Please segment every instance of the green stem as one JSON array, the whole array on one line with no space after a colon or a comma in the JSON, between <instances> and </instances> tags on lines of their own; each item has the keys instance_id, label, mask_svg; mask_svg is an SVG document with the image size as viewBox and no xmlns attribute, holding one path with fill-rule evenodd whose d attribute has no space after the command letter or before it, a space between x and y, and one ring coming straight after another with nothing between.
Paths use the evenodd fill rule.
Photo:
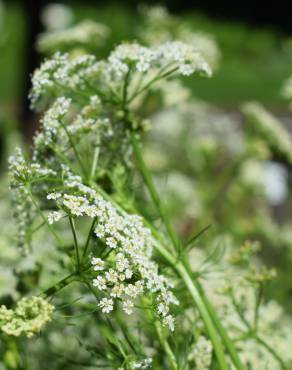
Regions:
<instances>
[{"instance_id":1,"label":"green stem","mask_svg":"<svg viewBox=\"0 0 292 370\"><path fill-rule=\"evenodd\" d=\"M74 219L70 216L69 215L69 220L73 236L74 241L74 245L76 257L77 272L78 271L79 273L80 269L80 265L81 267L80 261L79 250L77 238L75 224Z\"/></svg>"},{"instance_id":2,"label":"green stem","mask_svg":"<svg viewBox=\"0 0 292 370\"><path fill-rule=\"evenodd\" d=\"M205 299L201 297L200 293L188 273L188 272L181 262L177 263L177 260L161 242L163 239L158 231L152 227L145 220L146 225L150 227L154 236L152 240L154 247L181 277L188 288L196 306L197 306L209 334L211 341L212 341L217 358L220 365L220 370L229 369L224 357L224 352L216 331L213 324L212 318L218 328L220 326L220 333L229 351L231 357L235 365L237 370L245 370L244 366L242 365L235 348L222 325L220 324L219 319L210 313L208 311L205 306ZM104 198L114 204L118 211L123 215L125 212L122 207L117 204L113 199L96 184L91 184ZM210 302L208 308L212 308Z\"/></svg>"},{"instance_id":3,"label":"green stem","mask_svg":"<svg viewBox=\"0 0 292 370\"><path fill-rule=\"evenodd\" d=\"M202 319L205 325L207 331L212 342L217 359L221 370L230 369L226 361L224 351L221 342L208 311L205 306L204 302L201 297L200 293L197 288L189 274L187 270L181 262L177 263L177 260L163 247L159 244L156 244L155 247L177 272L184 282L190 294L194 301ZM237 369L244 369L243 367Z\"/></svg>"},{"instance_id":4,"label":"green stem","mask_svg":"<svg viewBox=\"0 0 292 370\"><path fill-rule=\"evenodd\" d=\"M129 69L125 77L123 88L122 97L122 102L123 108L125 108L127 100L128 92L128 87L130 79L131 71L131 67L129 67Z\"/></svg>"},{"instance_id":5,"label":"green stem","mask_svg":"<svg viewBox=\"0 0 292 370\"><path fill-rule=\"evenodd\" d=\"M288 370L287 366L286 365L281 358L271 346L269 345L262 339L256 335L254 337L258 343L262 345L267 351L271 353L273 357L277 360L282 370Z\"/></svg>"},{"instance_id":6,"label":"green stem","mask_svg":"<svg viewBox=\"0 0 292 370\"><path fill-rule=\"evenodd\" d=\"M161 324L157 321L156 320L155 325L156 331L160 342L164 349L170 364L171 364L172 369L177 370L178 370L177 360L176 359L174 354L171 349L167 340L164 336L163 333L161 326Z\"/></svg>"},{"instance_id":7,"label":"green stem","mask_svg":"<svg viewBox=\"0 0 292 370\"><path fill-rule=\"evenodd\" d=\"M62 241L51 225L49 224L47 219L44 215L37 203L32 193L30 186L28 186L26 187L29 193L31 200L33 204L43 221L47 226L49 230L57 242L60 246L63 246L63 242Z\"/></svg>"},{"instance_id":8,"label":"green stem","mask_svg":"<svg viewBox=\"0 0 292 370\"><path fill-rule=\"evenodd\" d=\"M254 330L256 333L258 328L259 314L260 304L261 304L263 293L263 286L261 285L256 293L256 302L255 306L254 321Z\"/></svg>"},{"instance_id":9,"label":"green stem","mask_svg":"<svg viewBox=\"0 0 292 370\"><path fill-rule=\"evenodd\" d=\"M79 273L75 271L68 275L64 278L59 281L49 288L44 291L44 292L40 294L45 298L49 297L55 294L73 282L81 279L82 278L82 274L88 271L91 267L91 265L83 265Z\"/></svg>"},{"instance_id":10,"label":"green stem","mask_svg":"<svg viewBox=\"0 0 292 370\"><path fill-rule=\"evenodd\" d=\"M87 174L87 172L79 155L79 153L77 149L76 148L74 141L65 124L61 122L61 124L67 136L73 150L77 160L80 166L84 176L88 175Z\"/></svg>"},{"instance_id":11,"label":"green stem","mask_svg":"<svg viewBox=\"0 0 292 370\"><path fill-rule=\"evenodd\" d=\"M238 370L243 370L245 369L239 357L236 349L227 332L223 326L215 311L213 307L203 292L201 292L201 296L204 303L209 313L212 318L217 329L220 334L223 341L234 363L234 364Z\"/></svg>"},{"instance_id":12,"label":"green stem","mask_svg":"<svg viewBox=\"0 0 292 370\"><path fill-rule=\"evenodd\" d=\"M45 298L47 298L55 294L64 288L71 283L76 279L76 272L74 272L62 279L51 287L45 290L41 295L42 296Z\"/></svg>"},{"instance_id":13,"label":"green stem","mask_svg":"<svg viewBox=\"0 0 292 370\"><path fill-rule=\"evenodd\" d=\"M188 289L195 303L204 323L214 347L218 362L221 370L230 369L226 361L223 347L213 322L201 296L197 288L184 265L176 260L169 252L165 253L166 251L159 246L159 250L181 277ZM175 248L179 250L180 248L178 240L160 200L160 198L155 188L152 178L144 161L139 143L134 133L131 134L132 142L141 173L152 198L165 224L169 236L172 241Z\"/></svg>"},{"instance_id":14,"label":"green stem","mask_svg":"<svg viewBox=\"0 0 292 370\"><path fill-rule=\"evenodd\" d=\"M230 295L232 302L233 305L238 315L241 320L245 325L249 331L252 330L252 329L249 323L245 317L243 312L242 311L240 306L236 300L235 296L234 295L233 291L231 291Z\"/></svg>"},{"instance_id":15,"label":"green stem","mask_svg":"<svg viewBox=\"0 0 292 370\"><path fill-rule=\"evenodd\" d=\"M70 170L74 172L72 168L73 163L60 151L58 150L56 145L51 145L50 147L55 153L59 159L63 160L67 165L70 169Z\"/></svg>"},{"instance_id":16,"label":"green stem","mask_svg":"<svg viewBox=\"0 0 292 370\"><path fill-rule=\"evenodd\" d=\"M97 166L98 162L99 154L100 150L99 146L99 142L97 142L94 151L93 160L90 175L90 181L93 181L94 179ZM97 141L99 141L98 139Z\"/></svg>"},{"instance_id":17,"label":"green stem","mask_svg":"<svg viewBox=\"0 0 292 370\"><path fill-rule=\"evenodd\" d=\"M177 251L181 249L179 244L178 239L167 214L163 206L159 196L156 191L154 183L152 178L147 168L143 158L141 148L136 136L136 134L132 132L131 135L132 144L134 148L135 154L137 158L141 173L152 198L152 199L158 210L165 225L166 229L173 244Z\"/></svg>"},{"instance_id":18,"label":"green stem","mask_svg":"<svg viewBox=\"0 0 292 370\"><path fill-rule=\"evenodd\" d=\"M89 282L84 280L83 282L84 284L93 295L97 301L97 302L99 301L99 297L95 290L94 289L90 284Z\"/></svg>"},{"instance_id":19,"label":"green stem","mask_svg":"<svg viewBox=\"0 0 292 370\"><path fill-rule=\"evenodd\" d=\"M85 256L86 258L88 248L89 246L91 235L94 229L96 223L96 219L94 219L91 225L87 239L86 244L85 244L82 256L82 262L84 262Z\"/></svg>"},{"instance_id":20,"label":"green stem","mask_svg":"<svg viewBox=\"0 0 292 370\"><path fill-rule=\"evenodd\" d=\"M132 102L136 97L146 90L154 83L160 80L161 79L165 78L172 74L178 70L178 67L176 67L164 73L161 72L166 69L164 68L152 79L141 88L141 89L134 93L134 95L129 98L127 102L128 104Z\"/></svg>"}]
</instances>

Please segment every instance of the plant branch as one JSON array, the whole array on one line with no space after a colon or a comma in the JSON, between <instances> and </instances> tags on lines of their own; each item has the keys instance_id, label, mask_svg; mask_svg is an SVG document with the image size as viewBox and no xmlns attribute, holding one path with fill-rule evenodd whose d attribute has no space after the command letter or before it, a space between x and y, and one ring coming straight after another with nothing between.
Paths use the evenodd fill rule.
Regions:
<instances>
[{"instance_id":1,"label":"plant branch","mask_svg":"<svg viewBox=\"0 0 292 370\"><path fill-rule=\"evenodd\" d=\"M156 191L154 183L152 178L147 168L143 158L141 148L136 136L132 131L131 136L132 144L134 148L135 153L142 176L149 191L152 199L159 212L171 240L177 251L181 249L178 239L172 226L166 211L165 210L158 194Z\"/></svg>"},{"instance_id":2,"label":"plant branch","mask_svg":"<svg viewBox=\"0 0 292 370\"><path fill-rule=\"evenodd\" d=\"M75 250L76 258L77 271L80 272L81 263L80 262L79 250L78 243L77 239L76 230L74 219L70 216L69 215L69 220L73 236L74 242L74 246Z\"/></svg>"},{"instance_id":3,"label":"plant branch","mask_svg":"<svg viewBox=\"0 0 292 370\"><path fill-rule=\"evenodd\" d=\"M277 360L282 370L288 370L287 366L286 365L282 359L271 346L267 344L264 340L257 335L254 336L254 337L258 343L262 345L267 351L271 353L273 357Z\"/></svg>"},{"instance_id":4,"label":"plant branch","mask_svg":"<svg viewBox=\"0 0 292 370\"><path fill-rule=\"evenodd\" d=\"M160 342L164 349L170 364L171 364L173 370L178 370L178 368L177 361L173 352L170 347L168 342L166 338L164 338L163 332L160 324L157 320L155 323L155 325L156 331Z\"/></svg>"},{"instance_id":5,"label":"plant branch","mask_svg":"<svg viewBox=\"0 0 292 370\"><path fill-rule=\"evenodd\" d=\"M62 279L51 287L47 289L40 295L44 297L45 298L47 298L55 294L64 288L71 283L76 280L76 272L74 272Z\"/></svg>"},{"instance_id":6,"label":"plant branch","mask_svg":"<svg viewBox=\"0 0 292 370\"><path fill-rule=\"evenodd\" d=\"M62 121L61 124L67 136L73 150L77 160L80 166L84 176L86 176L87 172L79 155L79 154L78 150L77 150L73 139L66 126Z\"/></svg>"},{"instance_id":7,"label":"plant branch","mask_svg":"<svg viewBox=\"0 0 292 370\"><path fill-rule=\"evenodd\" d=\"M174 257L160 245L156 244L156 248L167 260L170 264L177 272L183 280L189 291L195 303L213 344L217 359L221 370L229 369L225 356L223 348L210 314L206 307L204 302L197 287L192 280L185 266ZM170 238L176 250L179 249L178 239L171 225L157 193L151 176L145 164L140 146L134 133L131 134L132 142L135 154L139 164L140 170L153 201L160 213L161 217L165 223L166 228ZM244 369L240 362L239 365L237 359L233 359L234 363L237 367L237 369L243 370ZM227 339L227 333L222 339ZM231 340L228 346L232 345ZM234 349L233 354L236 350Z\"/></svg>"},{"instance_id":8,"label":"plant branch","mask_svg":"<svg viewBox=\"0 0 292 370\"><path fill-rule=\"evenodd\" d=\"M62 241L51 225L49 224L47 219L44 215L42 211L36 201L32 193L30 186L28 186L26 187L30 196L31 200L33 204L43 221L47 226L49 230L57 242L60 246L63 246L63 242Z\"/></svg>"},{"instance_id":9,"label":"plant branch","mask_svg":"<svg viewBox=\"0 0 292 370\"><path fill-rule=\"evenodd\" d=\"M95 218L92 223L90 228L89 232L84 248L82 256L82 262L83 262L87 254L87 251L89 246L91 235L94 229L96 222L96 218Z\"/></svg>"}]
</instances>

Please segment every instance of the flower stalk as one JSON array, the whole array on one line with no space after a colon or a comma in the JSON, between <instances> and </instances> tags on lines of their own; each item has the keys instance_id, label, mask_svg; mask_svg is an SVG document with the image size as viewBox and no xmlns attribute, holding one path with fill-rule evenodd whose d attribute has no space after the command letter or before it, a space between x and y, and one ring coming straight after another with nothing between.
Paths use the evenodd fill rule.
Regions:
<instances>
[{"instance_id":1,"label":"flower stalk","mask_svg":"<svg viewBox=\"0 0 292 370\"><path fill-rule=\"evenodd\" d=\"M227 348L235 366L239 370L245 370L240 360L236 350L232 342L229 338L222 325L218 326L218 321L214 315L214 311L210 303L207 304L208 308L206 306L206 300L202 296L199 291L182 262L177 262L175 257L173 256L160 245L156 242L156 248L167 260L182 278L192 297L201 316L214 347L218 362L222 370L229 369L221 342L217 332L218 327L221 338ZM157 208L164 223L175 248L177 248L178 243L177 238L163 207L149 171L144 161L141 149L135 133L132 133L131 137L134 150L138 163L140 171L151 196L153 201Z\"/></svg>"}]
</instances>

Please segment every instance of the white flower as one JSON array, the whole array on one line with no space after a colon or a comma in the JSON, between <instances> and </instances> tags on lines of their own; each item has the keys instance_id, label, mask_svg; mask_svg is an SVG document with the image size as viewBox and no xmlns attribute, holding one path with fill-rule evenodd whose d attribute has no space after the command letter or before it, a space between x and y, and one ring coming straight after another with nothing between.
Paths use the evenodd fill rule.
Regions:
<instances>
[{"instance_id":1,"label":"white flower","mask_svg":"<svg viewBox=\"0 0 292 370\"><path fill-rule=\"evenodd\" d=\"M151 66L151 62L155 59L155 55L154 51L149 48L140 45L136 43L130 44L123 44L118 46L111 54L109 58L110 67L114 70L117 75L121 77L129 70L129 65L133 66L140 72L146 72Z\"/></svg>"},{"instance_id":2,"label":"white flower","mask_svg":"<svg viewBox=\"0 0 292 370\"><path fill-rule=\"evenodd\" d=\"M72 27L64 29L59 29L52 31L46 32L40 35L38 39L37 45L39 50L43 52L52 52L56 50L70 50L74 44L77 48L80 44L83 48L101 45L104 43L110 32L108 27L100 23L95 22L91 20L83 20L83 21Z\"/></svg>"},{"instance_id":3,"label":"white flower","mask_svg":"<svg viewBox=\"0 0 292 370\"><path fill-rule=\"evenodd\" d=\"M105 276L108 282L112 283L116 283L118 280L118 275L116 271L112 269L111 269L105 273Z\"/></svg>"},{"instance_id":4,"label":"white flower","mask_svg":"<svg viewBox=\"0 0 292 370\"><path fill-rule=\"evenodd\" d=\"M163 325L167 326L168 327L170 331L174 331L174 317L172 315L168 315L164 317L162 321Z\"/></svg>"},{"instance_id":5,"label":"white flower","mask_svg":"<svg viewBox=\"0 0 292 370\"><path fill-rule=\"evenodd\" d=\"M115 249L117 246L117 241L112 237L108 237L107 239L106 237L106 242L107 246L111 248L111 249Z\"/></svg>"},{"instance_id":6,"label":"white flower","mask_svg":"<svg viewBox=\"0 0 292 370\"><path fill-rule=\"evenodd\" d=\"M61 211L54 211L50 213L49 212L47 219L49 224L53 224L53 223L58 221L62 218L63 214L63 212Z\"/></svg>"},{"instance_id":7,"label":"white flower","mask_svg":"<svg viewBox=\"0 0 292 370\"><path fill-rule=\"evenodd\" d=\"M197 71L205 72L208 75L212 74L209 65L199 52L193 47L185 43L178 41L173 41L171 42L167 42L163 44L156 49L157 54L157 58L160 64L165 66L170 65L173 67L177 67L179 73L183 75L189 75Z\"/></svg>"},{"instance_id":8,"label":"white flower","mask_svg":"<svg viewBox=\"0 0 292 370\"><path fill-rule=\"evenodd\" d=\"M103 238L105 235L105 230L104 225L100 224L98 224L95 229L95 233L98 238Z\"/></svg>"},{"instance_id":9,"label":"white flower","mask_svg":"<svg viewBox=\"0 0 292 370\"><path fill-rule=\"evenodd\" d=\"M93 285L99 289L100 290L105 290L106 288L106 281L102 276L98 276L94 279L93 280Z\"/></svg>"},{"instance_id":10,"label":"white flower","mask_svg":"<svg viewBox=\"0 0 292 370\"><path fill-rule=\"evenodd\" d=\"M110 313L113 309L113 301L112 299L104 298L98 303L99 307L101 307L103 313Z\"/></svg>"},{"instance_id":11,"label":"white flower","mask_svg":"<svg viewBox=\"0 0 292 370\"><path fill-rule=\"evenodd\" d=\"M116 257L116 262L117 270L121 272L122 272L126 269L127 269L129 265L129 261L122 253L118 253Z\"/></svg>"},{"instance_id":12,"label":"white flower","mask_svg":"<svg viewBox=\"0 0 292 370\"><path fill-rule=\"evenodd\" d=\"M157 308L158 313L163 316L166 316L167 315L169 311L169 307L166 305L162 303L160 303Z\"/></svg>"},{"instance_id":13,"label":"white flower","mask_svg":"<svg viewBox=\"0 0 292 370\"><path fill-rule=\"evenodd\" d=\"M124 293L125 288L123 284L118 284L114 285L111 289L111 291L110 295L115 298L121 298Z\"/></svg>"},{"instance_id":14,"label":"white flower","mask_svg":"<svg viewBox=\"0 0 292 370\"><path fill-rule=\"evenodd\" d=\"M52 192L54 193L50 193L47 195L47 199L50 200L56 200L60 198L61 196L61 194L59 193Z\"/></svg>"},{"instance_id":15,"label":"white flower","mask_svg":"<svg viewBox=\"0 0 292 370\"><path fill-rule=\"evenodd\" d=\"M152 358L146 358L138 362L133 363L131 367L133 370L135 369L139 369L143 370L151 367L152 365Z\"/></svg>"},{"instance_id":16,"label":"white flower","mask_svg":"<svg viewBox=\"0 0 292 370\"><path fill-rule=\"evenodd\" d=\"M96 271L102 271L104 268L104 264L105 264L103 260L97 257L93 257L91 261L91 262L94 267L93 266L95 272Z\"/></svg>"},{"instance_id":17,"label":"white flower","mask_svg":"<svg viewBox=\"0 0 292 370\"><path fill-rule=\"evenodd\" d=\"M201 370L208 370L212 362L212 343L203 336L200 336L196 342L194 347L190 353L188 357L189 362L190 361L194 361L196 365L196 369Z\"/></svg>"},{"instance_id":18,"label":"white flower","mask_svg":"<svg viewBox=\"0 0 292 370\"><path fill-rule=\"evenodd\" d=\"M134 305L132 301L128 300L124 301L123 302L123 311L127 314L129 315L132 314Z\"/></svg>"},{"instance_id":19,"label":"white flower","mask_svg":"<svg viewBox=\"0 0 292 370\"><path fill-rule=\"evenodd\" d=\"M128 279L132 279L130 278L134 275L133 274L132 270L128 269L126 269L124 273L125 274L125 278Z\"/></svg>"},{"instance_id":20,"label":"white flower","mask_svg":"<svg viewBox=\"0 0 292 370\"><path fill-rule=\"evenodd\" d=\"M88 206L88 202L86 198L79 196L74 196L65 194L64 197L63 201L63 205L69 210L72 215L81 216L84 214L85 214L86 207Z\"/></svg>"}]
</instances>

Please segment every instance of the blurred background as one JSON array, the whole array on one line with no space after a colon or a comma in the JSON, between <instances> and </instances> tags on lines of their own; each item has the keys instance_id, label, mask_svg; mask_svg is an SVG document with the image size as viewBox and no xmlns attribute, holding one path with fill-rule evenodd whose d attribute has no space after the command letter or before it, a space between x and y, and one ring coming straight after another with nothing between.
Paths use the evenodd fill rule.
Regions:
<instances>
[{"instance_id":1,"label":"blurred background","mask_svg":"<svg viewBox=\"0 0 292 370\"><path fill-rule=\"evenodd\" d=\"M30 86L30 75L44 57L48 57L59 48L73 53L90 52L101 58L106 57L115 45L123 41L134 40L147 43L147 38L156 27L172 28L174 38L176 33L193 32L197 41L207 45L214 67L214 76L208 79L202 77L190 78L183 81L191 93L190 102L177 111L172 101L159 110L148 108L154 128L149 135L146 147L148 162L155 174L157 183L166 191L170 214L182 237L186 236L209 225L214 226L203 242L227 236L228 243L238 245L247 239L259 240L262 245L261 257L267 264L278 268L278 279L271 286L268 295L282 304L287 312L292 313L292 287L291 272L292 250L292 170L292 140L290 133L292 129L291 108L283 93L283 86L292 73L292 28L290 7L277 2L263 7L251 1L240 2L203 0L190 2L186 1L147 2L147 6L165 5L152 13L152 23L145 21L145 14L138 1L65 1L53 3L46 1L0 1L0 143L2 180L1 185L1 205L4 223L6 219L5 206L7 199L6 162L9 155L19 143L31 143L33 132L38 128L38 119L29 109L28 95ZM106 27L106 37L103 43L95 43L96 39L82 42L82 32L76 36L80 43L50 43L49 35L73 28L85 20L89 20ZM176 100L176 89L171 100Z\"/></svg>"},{"instance_id":2,"label":"blurred background","mask_svg":"<svg viewBox=\"0 0 292 370\"><path fill-rule=\"evenodd\" d=\"M241 102L247 100L256 100L268 105L275 111L284 115L287 105L280 93L283 81L291 74L292 43L289 36L292 32L290 17L291 12L288 4L274 3L264 7L256 2L248 1L233 2L225 0L220 2L208 1L180 1L171 0L160 3L153 1L144 2L149 5L159 4L164 5L174 14L189 22L194 29L212 34L218 44L221 55L220 65L212 79L189 81L190 87L195 90L198 97L231 110ZM87 18L106 24L111 28L112 32L104 48L100 50L101 56L106 55L112 47L121 41L135 38L137 28L141 21L141 14L138 13L139 3L133 0L123 1L64 1L59 4L43 0L7 1L1 0L0 5L1 48L0 69L1 85L0 89L1 111L17 112L21 115L28 115L26 98L29 87L29 76L38 65L41 57L35 47L38 34L49 29L65 28ZM28 137L32 132L29 127L22 127Z\"/></svg>"}]
</instances>

